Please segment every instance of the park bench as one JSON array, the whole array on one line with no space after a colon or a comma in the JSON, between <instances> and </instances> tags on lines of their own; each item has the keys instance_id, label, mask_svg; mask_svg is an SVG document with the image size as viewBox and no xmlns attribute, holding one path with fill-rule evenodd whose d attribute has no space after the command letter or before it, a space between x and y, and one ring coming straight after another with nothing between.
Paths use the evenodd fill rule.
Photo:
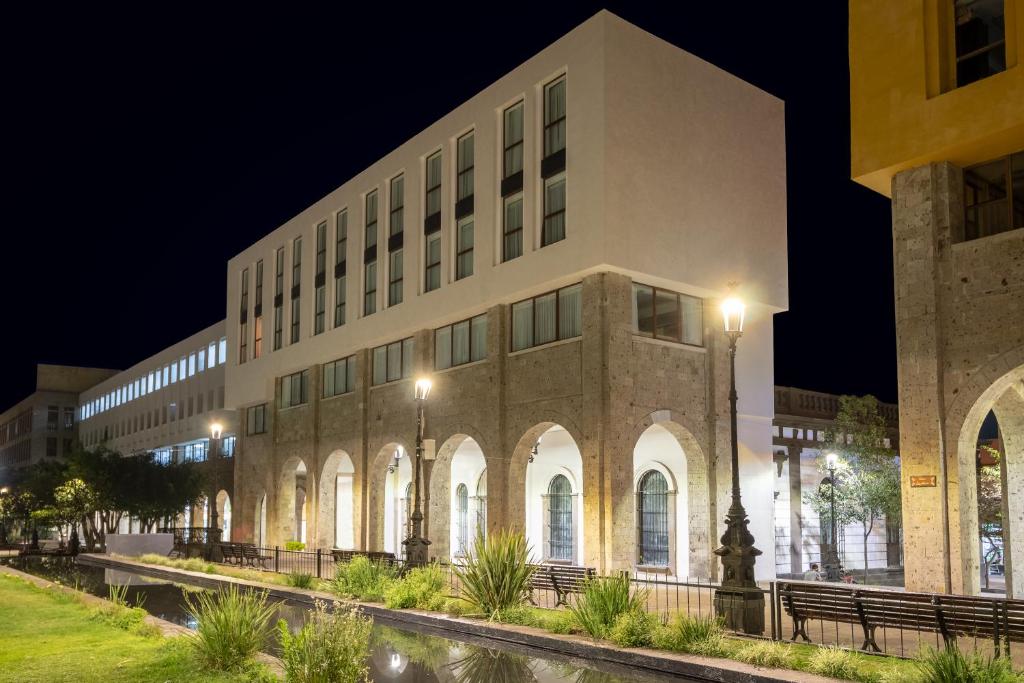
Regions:
<instances>
[{"instance_id":1,"label":"park bench","mask_svg":"<svg viewBox=\"0 0 1024 683\"><path fill-rule=\"evenodd\" d=\"M346 563L350 562L356 557L366 557L372 562L377 562L389 565L395 564L397 561L395 554L390 552L332 549L331 553L336 563Z\"/></svg>"},{"instance_id":2,"label":"park bench","mask_svg":"<svg viewBox=\"0 0 1024 683\"><path fill-rule=\"evenodd\" d=\"M963 636L994 640L996 644L1024 641L1024 600L1001 600L969 596L876 590L810 582L782 582L778 589L781 602L794 624L791 640L801 637L810 643L807 627L809 621L825 621L858 624L861 628L864 638L861 650L882 651L876 640L876 631L880 628L939 633L947 645L955 644L957 636Z\"/></svg>"},{"instance_id":3,"label":"park bench","mask_svg":"<svg viewBox=\"0 0 1024 683\"><path fill-rule=\"evenodd\" d=\"M219 543L224 562L230 564L241 566L245 561L242 545L241 543Z\"/></svg>"},{"instance_id":4,"label":"park bench","mask_svg":"<svg viewBox=\"0 0 1024 683\"><path fill-rule=\"evenodd\" d=\"M567 598L571 594L580 592L582 584L596 576L595 568L572 565L550 564L533 565L534 571L531 577L531 589L552 591L557 595L556 606L567 605Z\"/></svg>"},{"instance_id":5,"label":"park bench","mask_svg":"<svg viewBox=\"0 0 1024 683\"><path fill-rule=\"evenodd\" d=\"M266 569L266 562L274 558L273 556L261 554L259 548L252 544L239 544L241 549L242 557L242 561L246 564L254 568L259 564L259 568Z\"/></svg>"}]
</instances>

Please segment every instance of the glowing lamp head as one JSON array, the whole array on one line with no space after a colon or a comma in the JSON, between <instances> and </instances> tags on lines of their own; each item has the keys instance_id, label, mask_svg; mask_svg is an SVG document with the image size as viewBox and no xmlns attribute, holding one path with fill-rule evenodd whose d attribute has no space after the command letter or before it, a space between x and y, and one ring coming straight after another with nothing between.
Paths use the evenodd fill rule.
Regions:
<instances>
[{"instance_id":1,"label":"glowing lamp head","mask_svg":"<svg viewBox=\"0 0 1024 683\"><path fill-rule=\"evenodd\" d=\"M223 426L217 422L213 422L210 426L212 437L215 439L220 439L223 430Z\"/></svg>"},{"instance_id":2,"label":"glowing lamp head","mask_svg":"<svg viewBox=\"0 0 1024 683\"><path fill-rule=\"evenodd\" d=\"M722 302L721 309L723 316L723 321L726 333L734 334L738 334L742 333L745 314L745 305L742 300L735 297L729 297Z\"/></svg>"},{"instance_id":3,"label":"glowing lamp head","mask_svg":"<svg viewBox=\"0 0 1024 683\"><path fill-rule=\"evenodd\" d=\"M426 400L432 388L432 383L430 379L426 378L421 378L416 380L415 385L415 398L418 400Z\"/></svg>"},{"instance_id":4,"label":"glowing lamp head","mask_svg":"<svg viewBox=\"0 0 1024 683\"><path fill-rule=\"evenodd\" d=\"M828 469L834 469L838 462L838 456L835 452L831 452L826 454L826 463Z\"/></svg>"},{"instance_id":5,"label":"glowing lamp head","mask_svg":"<svg viewBox=\"0 0 1024 683\"><path fill-rule=\"evenodd\" d=\"M0 495L8 493L10 489L6 486L2 487L0 487Z\"/></svg>"}]
</instances>

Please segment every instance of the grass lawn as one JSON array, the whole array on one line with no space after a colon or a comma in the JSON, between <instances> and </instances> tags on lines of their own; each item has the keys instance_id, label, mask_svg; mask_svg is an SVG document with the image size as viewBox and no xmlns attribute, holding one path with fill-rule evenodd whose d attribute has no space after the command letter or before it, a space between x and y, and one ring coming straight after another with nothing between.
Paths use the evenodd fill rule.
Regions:
<instances>
[{"instance_id":1,"label":"grass lawn","mask_svg":"<svg viewBox=\"0 0 1024 683\"><path fill-rule=\"evenodd\" d=\"M19 578L0 574L0 681L25 683L62 681L115 683L122 682L234 682L250 680L245 676L210 672L194 662L184 638L167 638L136 628L126 630L115 625L97 609L84 605L74 596L34 586Z\"/></svg>"}]
</instances>

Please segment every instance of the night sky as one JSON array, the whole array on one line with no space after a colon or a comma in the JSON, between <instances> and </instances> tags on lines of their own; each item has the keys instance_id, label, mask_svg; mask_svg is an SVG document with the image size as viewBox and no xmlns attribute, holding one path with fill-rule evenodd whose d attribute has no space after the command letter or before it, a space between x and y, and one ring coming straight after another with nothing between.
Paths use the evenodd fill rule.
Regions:
<instances>
[{"instance_id":1,"label":"night sky","mask_svg":"<svg viewBox=\"0 0 1024 683\"><path fill-rule=\"evenodd\" d=\"M36 362L124 368L225 317L226 261L580 23L603 7L785 100L787 113L790 312L775 317L776 383L838 393L871 393L890 402L896 393L889 200L850 182L846 3L648 3L550 3L518 4L471 15L425 2L417 9L376 2L371 14L274 13L134 15L91 7L6 17L0 49L4 57L4 257L2 266L4 379L0 386L0 410L33 391Z\"/></svg>"}]
</instances>

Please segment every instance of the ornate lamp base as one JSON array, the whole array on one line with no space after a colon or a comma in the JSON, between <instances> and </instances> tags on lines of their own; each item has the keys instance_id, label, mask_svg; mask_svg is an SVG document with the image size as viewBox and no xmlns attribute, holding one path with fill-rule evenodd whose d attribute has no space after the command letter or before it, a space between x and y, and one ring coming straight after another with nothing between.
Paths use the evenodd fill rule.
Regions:
<instances>
[{"instance_id":1,"label":"ornate lamp base","mask_svg":"<svg viewBox=\"0 0 1024 683\"><path fill-rule=\"evenodd\" d=\"M432 542L427 539L414 535L406 539L402 542L406 549L406 563L413 566L422 566L428 564L429 560L429 546Z\"/></svg>"}]
</instances>

